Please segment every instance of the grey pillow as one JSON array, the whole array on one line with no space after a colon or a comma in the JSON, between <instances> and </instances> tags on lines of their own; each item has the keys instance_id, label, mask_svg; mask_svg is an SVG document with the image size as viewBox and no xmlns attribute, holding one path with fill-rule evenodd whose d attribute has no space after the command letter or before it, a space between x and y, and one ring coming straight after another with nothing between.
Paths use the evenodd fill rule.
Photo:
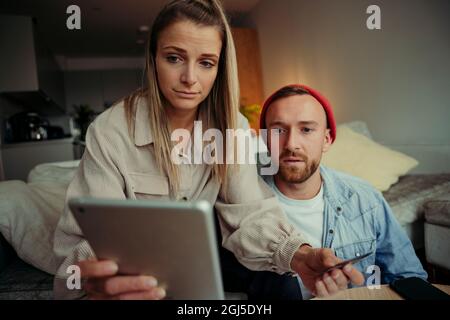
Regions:
<instances>
[{"instance_id":1,"label":"grey pillow","mask_svg":"<svg viewBox=\"0 0 450 320\"><path fill-rule=\"evenodd\" d=\"M428 223L443 226L450 227L450 194L446 197L445 197L428 201L424 204L425 218Z\"/></svg>"}]
</instances>

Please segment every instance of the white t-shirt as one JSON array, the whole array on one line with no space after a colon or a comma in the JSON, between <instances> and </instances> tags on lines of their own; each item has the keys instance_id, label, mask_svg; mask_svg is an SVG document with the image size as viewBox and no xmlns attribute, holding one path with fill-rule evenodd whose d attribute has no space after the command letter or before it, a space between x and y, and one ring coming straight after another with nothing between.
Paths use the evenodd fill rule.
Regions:
<instances>
[{"instance_id":1,"label":"white t-shirt","mask_svg":"<svg viewBox=\"0 0 450 320\"><path fill-rule=\"evenodd\" d=\"M277 187L272 178L270 182L276 194L281 205L289 220L293 225L307 240L312 247L318 248L322 247L324 212L324 208L323 185L321 185L319 193L314 198L306 200L297 200L286 197ZM303 299L309 299L313 297L311 293L303 284L300 278L297 276L301 288Z\"/></svg>"}]
</instances>

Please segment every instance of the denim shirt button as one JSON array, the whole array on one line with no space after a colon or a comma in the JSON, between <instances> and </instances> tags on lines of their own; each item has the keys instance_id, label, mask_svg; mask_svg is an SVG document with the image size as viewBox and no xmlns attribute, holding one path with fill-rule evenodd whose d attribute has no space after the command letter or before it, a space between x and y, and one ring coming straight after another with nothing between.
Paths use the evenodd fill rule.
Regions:
<instances>
[{"instance_id":1,"label":"denim shirt button","mask_svg":"<svg viewBox=\"0 0 450 320\"><path fill-rule=\"evenodd\" d=\"M331 228L329 231L330 234L333 234L334 232L333 228L332 230Z\"/></svg>"},{"instance_id":2,"label":"denim shirt button","mask_svg":"<svg viewBox=\"0 0 450 320\"><path fill-rule=\"evenodd\" d=\"M342 211L342 208L341 207L337 207L337 211L340 212Z\"/></svg>"}]
</instances>

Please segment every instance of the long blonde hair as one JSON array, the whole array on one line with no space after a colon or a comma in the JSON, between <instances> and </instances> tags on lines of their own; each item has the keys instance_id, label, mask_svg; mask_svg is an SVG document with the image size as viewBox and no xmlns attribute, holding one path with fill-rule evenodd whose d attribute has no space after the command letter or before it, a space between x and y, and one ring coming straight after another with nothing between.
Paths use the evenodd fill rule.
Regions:
<instances>
[{"instance_id":1,"label":"long blonde hair","mask_svg":"<svg viewBox=\"0 0 450 320\"><path fill-rule=\"evenodd\" d=\"M221 131L224 139L224 148L223 152L226 160L226 129L236 129L239 104L239 85L237 73L237 66L235 48L231 31L222 7L218 0L174 0L164 7L155 20L152 27L146 51L146 72L148 84L124 99L129 131L133 132L136 101L140 98L146 98L149 111L150 130L154 138L155 157L158 168L167 175L171 189L175 194L179 187L180 178L177 166L171 160L171 152L173 145L171 137L168 119L164 107L165 99L158 86L155 61L158 37L163 30L174 23L184 20L188 20L200 25L218 27L222 37L222 47L217 77L208 96L199 106L199 117L203 122L203 129L216 128ZM214 178L224 185L227 185L227 173L230 169L230 165L225 164L213 164L212 173Z\"/></svg>"}]
</instances>

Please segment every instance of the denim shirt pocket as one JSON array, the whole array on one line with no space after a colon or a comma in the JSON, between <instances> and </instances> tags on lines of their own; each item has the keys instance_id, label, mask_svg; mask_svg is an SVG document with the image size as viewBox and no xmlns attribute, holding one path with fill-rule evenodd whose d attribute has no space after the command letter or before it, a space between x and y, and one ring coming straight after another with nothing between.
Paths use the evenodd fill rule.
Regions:
<instances>
[{"instance_id":1,"label":"denim shirt pocket","mask_svg":"<svg viewBox=\"0 0 450 320\"><path fill-rule=\"evenodd\" d=\"M375 264L376 239L372 238L367 239L359 240L355 242L334 248L335 253L337 257L343 260L351 259L365 254L371 252L372 254L364 259L353 264L357 269L363 273L365 273L367 266Z\"/></svg>"}]
</instances>

